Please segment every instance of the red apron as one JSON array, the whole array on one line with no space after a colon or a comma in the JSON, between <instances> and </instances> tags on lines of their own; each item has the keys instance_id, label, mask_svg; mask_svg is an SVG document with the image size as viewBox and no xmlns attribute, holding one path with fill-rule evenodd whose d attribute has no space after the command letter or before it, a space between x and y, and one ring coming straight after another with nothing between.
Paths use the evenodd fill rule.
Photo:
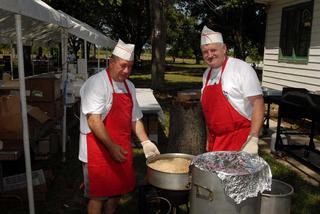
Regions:
<instances>
[{"instance_id":1,"label":"red apron","mask_svg":"<svg viewBox=\"0 0 320 214\"><path fill-rule=\"evenodd\" d=\"M131 141L132 119L132 112L133 104L130 92L126 81L124 81L127 93L115 93L112 81L108 69L107 71L108 77L113 89L113 101L112 106L104 121L105 128L113 142L123 147L128 153L126 156L127 160L125 162L121 163L114 161L103 144L97 139L93 133L87 134L88 171L89 183L89 197L102 197L119 195L128 193L128 192L132 191L135 185L135 175L132 163L133 156L132 152Z\"/></svg>"},{"instance_id":2,"label":"red apron","mask_svg":"<svg viewBox=\"0 0 320 214\"><path fill-rule=\"evenodd\" d=\"M250 131L251 125L251 121L246 118L239 113L234 108L229 102L223 93L222 86L222 75L224 71L228 58L226 57L222 66L222 70L218 84L208 85L212 70L212 67L208 74L202 96L201 102L207 126L209 131L208 136L208 140L207 151L239 151L244 143L245 143Z\"/></svg>"}]
</instances>

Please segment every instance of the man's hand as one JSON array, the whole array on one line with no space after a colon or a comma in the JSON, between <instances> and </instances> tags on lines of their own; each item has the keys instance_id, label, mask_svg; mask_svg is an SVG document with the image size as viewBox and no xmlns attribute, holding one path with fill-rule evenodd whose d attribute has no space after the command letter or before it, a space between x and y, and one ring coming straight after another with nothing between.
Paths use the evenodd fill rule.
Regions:
<instances>
[{"instance_id":1,"label":"man's hand","mask_svg":"<svg viewBox=\"0 0 320 214\"><path fill-rule=\"evenodd\" d=\"M129 151L127 151L120 146L120 145L112 143L112 144L107 146L109 147L107 148L110 155L111 155L112 159L118 162L123 162L127 160L126 156L128 152Z\"/></svg>"},{"instance_id":2,"label":"man's hand","mask_svg":"<svg viewBox=\"0 0 320 214\"><path fill-rule=\"evenodd\" d=\"M243 146L241 150L248 153L253 154L258 154L258 143L259 139L258 138L251 135L249 135L247 139L247 140Z\"/></svg>"},{"instance_id":3,"label":"man's hand","mask_svg":"<svg viewBox=\"0 0 320 214\"><path fill-rule=\"evenodd\" d=\"M149 140L148 140L141 142L141 144L143 148L144 153L146 158L159 154L160 154L159 150L157 149L156 145Z\"/></svg>"}]
</instances>

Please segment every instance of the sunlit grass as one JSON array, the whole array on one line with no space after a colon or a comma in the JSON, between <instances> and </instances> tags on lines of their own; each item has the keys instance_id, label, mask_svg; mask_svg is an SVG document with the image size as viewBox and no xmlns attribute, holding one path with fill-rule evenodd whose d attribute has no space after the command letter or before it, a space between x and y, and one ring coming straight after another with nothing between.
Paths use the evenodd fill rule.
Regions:
<instances>
[{"instance_id":1,"label":"sunlit grass","mask_svg":"<svg viewBox=\"0 0 320 214\"><path fill-rule=\"evenodd\" d=\"M202 77L197 77L185 75L177 73L175 74L170 73L165 75L165 80L168 82L174 83L185 82L202 83Z\"/></svg>"},{"instance_id":2,"label":"sunlit grass","mask_svg":"<svg viewBox=\"0 0 320 214\"><path fill-rule=\"evenodd\" d=\"M197 76L191 76L190 74L181 72L172 72L168 73L165 73L165 81L169 83L181 83L185 82L186 84L189 83L198 83L202 84L202 74L200 74ZM132 74L130 77L133 81L136 80L151 81L151 74Z\"/></svg>"}]
</instances>

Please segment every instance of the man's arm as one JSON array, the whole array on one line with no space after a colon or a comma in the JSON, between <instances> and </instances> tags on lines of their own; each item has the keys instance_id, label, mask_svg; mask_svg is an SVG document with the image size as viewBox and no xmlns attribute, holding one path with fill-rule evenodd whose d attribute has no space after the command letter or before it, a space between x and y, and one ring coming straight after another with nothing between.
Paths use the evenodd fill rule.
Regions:
<instances>
[{"instance_id":1,"label":"man's arm","mask_svg":"<svg viewBox=\"0 0 320 214\"><path fill-rule=\"evenodd\" d=\"M138 138L141 142L146 159L147 158L155 155L160 154L160 153L155 144L150 141L145 131L144 126L141 120L137 120L137 121L132 122L132 129Z\"/></svg>"},{"instance_id":2,"label":"man's arm","mask_svg":"<svg viewBox=\"0 0 320 214\"><path fill-rule=\"evenodd\" d=\"M251 121L251 126L250 135L258 138L259 137L260 129L262 128L264 117L265 108L264 104L264 100L262 95L256 95L258 96L254 96L248 97L248 98L253 107L253 109Z\"/></svg>"},{"instance_id":3,"label":"man's arm","mask_svg":"<svg viewBox=\"0 0 320 214\"><path fill-rule=\"evenodd\" d=\"M148 140L149 140L149 139L144 128L144 126L141 120L136 120L138 121L133 121L132 124L132 129L133 131L141 142Z\"/></svg>"},{"instance_id":4,"label":"man's arm","mask_svg":"<svg viewBox=\"0 0 320 214\"><path fill-rule=\"evenodd\" d=\"M126 160L126 155L128 152L118 145L113 143L105 127L100 114L88 114L87 117L88 124L90 128L94 134L103 144L111 156L115 161L122 162Z\"/></svg>"}]
</instances>

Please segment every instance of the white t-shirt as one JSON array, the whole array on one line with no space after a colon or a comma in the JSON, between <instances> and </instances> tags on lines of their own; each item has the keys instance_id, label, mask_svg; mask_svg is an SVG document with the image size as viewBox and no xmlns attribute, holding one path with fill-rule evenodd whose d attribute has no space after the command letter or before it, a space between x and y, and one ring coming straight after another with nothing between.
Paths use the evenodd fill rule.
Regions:
<instances>
[{"instance_id":1,"label":"white t-shirt","mask_svg":"<svg viewBox=\"0 0 320 214\"><path fill-rule=\"evenodd\" d=\"M241 60L235 58L229 57L224 71L222 77L222 89L225 96L233 107L242 115L251 121L252 110L252 106L248 98L251 96L262 95L262 92L259 80L255 71L249 64ZM218 83L221 75L221 67L216 69L212 69L211 76L208 82L208 85L213 85ZM208 73L209 73L210 67L206 69L206 70L203 76L203 82L202 93L205 86Z\"/></svg>"},{"instance_id":2,"label":"white t-shirt","mask_svg":"<svg viewBox=\"0 0 320 214\"><path fill-rule=\"evenodd\" d=\"M86 134L90 133L91 129L89 128L86 115L89 114L101 114L103 121L111 108L113 96L113 90L105 70L104 70L90 77L83 85L80 90L81 103L80 114L80 132L79 159L83 162L87 162L87 149ZM136 121L142 118L143 115L137 102L135 88L132 82L128 80L126 80L129 89L132 97L133 104L132 117L132 121ZM127 93L124 82L117 82L113 81L115 93Z\"/></svg>"}]
</instances>

